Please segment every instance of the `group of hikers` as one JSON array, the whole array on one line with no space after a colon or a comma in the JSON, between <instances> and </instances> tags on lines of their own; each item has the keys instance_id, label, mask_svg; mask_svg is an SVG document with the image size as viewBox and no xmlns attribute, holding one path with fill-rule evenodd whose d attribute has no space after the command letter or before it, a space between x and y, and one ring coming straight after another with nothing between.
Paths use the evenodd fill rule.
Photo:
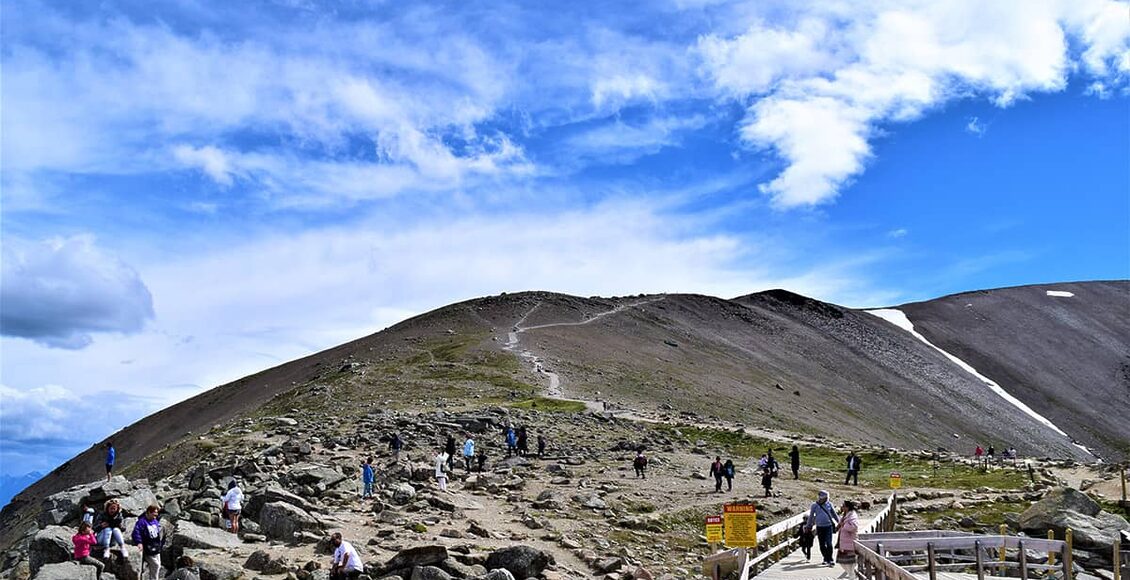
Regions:
<instances>
[{"instance_id":1,"label":"group of hikers","mask_svg":"<svg viewBox=\"0 0 1130 580\"><path fill-rule=\"evenodd\" d=\"M975 462L979 465L987 466L996 461L996 454L994 446L990 444L987 450L979 444L975 446L974 455ZM1015 448L1011 446L1002 452L1001 459L1014 460L1018 457Z\"/></svg>"},{"instance_id":2,"label":"group of hikers","mask_svg":"<svg viewBox=\"0 0 1130 580\"><path fill-rule=\"evenodd\" d=\"M119 500L110 498L103 506L103 511L95 517L92 509L85 510L77 532L72 538L74 548L73 557L79 564L95 567L96 577L100 579L112 551L116 548L118 560L124 560L129 556L126 546L124 517ZM158 505L149 505L134 526L129 539L131 544L139 546L142 556L141 579L146 580L158 580L161 568L160 557L165 538L161 528ZM166 580L199 580L199 575L196 571L190 558L183 558L177 562L177 569L166 576Z\"/></svg>"},{"instance_id":3,"label":"group of hikers","mask_svg":"<svg viewBox=\"0 0 1130 580\"><path fill-rule=\"evenodd\" d=\"M488 454L482 446L477 446L473 435L468 432L461 447L457 446L457 442L454 435L448 433L444 445L435 447L433 456L434 474L438 486L441 491L447 491L448 473L456 469L457 453L461 460L459 464L469 473L474 471L484 472ZM532 455L529 448L529 430L524 426L505 425L501 430L502 438L507 450L507 457L528 457ZM376 478L376 470L373 457L369 456L361 466L362 488L362 499L373 497ZM393 433L389 438L389 447L394 461L399 462L404 443L399 433ZM536 457L540 459L545 455L548 441L539 433L536 437Z\"/></svg>"},{"instance_id":4,"label":"group of hikers","mask_svg":"<svg viewBox=\"0 0 1130 580\"><path fill-rule=\"evenodd\" d=\"M770 497L774 494L773 489L773 480L779 476L780 466L771 449L760 457L757 464L757 471L761 479L761 485L764 489L766 497ZM724 480L726 485L726 491L732 491L736 469L733 461L729 459L723 462L720 456L715 456L709 471L715 482L715 493L721 493ZM858 476L862 466L861 458L853 451L846 457L846 469L845 486L850 482L858 486ZM800 450L795 444L789 453L790 466L794 480L799 479L800 463ZM643 454L642 449L637 455L636 462L637 477L642 477L642 467L638 466ZM645 458L642 465L646 465Z\"/></svg>"},{"instance_id":5,"label":"group of hikers","mask_svg":"<svg viewBox=\"0 0 1130 580\"><path fill-rule=\"evenodd\" d=\"M833 567L837 562L843 566L844 572L841 577L855 578L854 569L856 562L855 542L859 527L859 520L856 502L846 499L838 512L831 502L827 491L820 490L816 501L812 503L805 518L798 527L795 534L807 562L811 560L814 541L818 544L822 559L822 566ZM838 532L838 551L833 562L833 534Z\"/></svg>"}]
</instances>

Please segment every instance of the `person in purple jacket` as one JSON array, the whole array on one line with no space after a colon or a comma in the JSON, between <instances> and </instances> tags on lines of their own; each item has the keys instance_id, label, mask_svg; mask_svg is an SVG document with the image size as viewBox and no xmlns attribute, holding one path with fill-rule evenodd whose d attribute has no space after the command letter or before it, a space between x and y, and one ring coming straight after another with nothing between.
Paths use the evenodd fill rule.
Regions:
<instances>
[{"instance_id":1,"label":"person in purple jacket","mask_svg":"<svg viewBox=\"0 0 1130 580\"><path fill-rule=\"evenodd\" d=\"M150 505L143 516L138 519L132 533L133 543L141 547L143 557L142 576L143 580L158 580L161 568L160 557L164 541L159 518L159 507L155 505Z\"/></svg>"}]
</instances>

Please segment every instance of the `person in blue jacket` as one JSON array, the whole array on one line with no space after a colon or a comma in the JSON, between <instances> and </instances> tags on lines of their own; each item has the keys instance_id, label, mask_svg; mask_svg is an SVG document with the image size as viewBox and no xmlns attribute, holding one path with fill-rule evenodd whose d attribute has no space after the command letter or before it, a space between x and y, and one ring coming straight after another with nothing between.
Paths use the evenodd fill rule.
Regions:
<instances>
[{"instance_id":1,"label":"person in blue jacket","mask_svg":"<svg viewBox=\"0 0 1130 580\"><path fill-rule=\"evenodd\" d=\"M834 529L839 522L839 518L834 507L829 500L829 493L821 489L818 493L817 501L811 504L807 520L807 524L810 530L815 530L823 560L823 566L833 567L834 563L832 558L833 554L832 538Z\"/></svg>"},{"instance_id":2,"label":"person in blue jacket","mask_svg":"<svg viewBox=\"0 0 1130 580\"><path fill-rule=\"evenodd\" d=\"M112 441L106 444L107 453L105 466L106 470L107 481L110 481L112 476L112 472L116 458L116 452L112 442Z\"/></svg>"},{"instance_id":3,"label":"person in blue jacket","mask_svg":"<svg viewBox=\"0 0 1130 580\"><path fill-rule=\"evenodd\" d=\"M375 481L375 476L372 464L372 457L369 457L361 467L362 472L363 490L363 499L372 497L373 493L373 485Z\"/></svg>"}]
</instances>

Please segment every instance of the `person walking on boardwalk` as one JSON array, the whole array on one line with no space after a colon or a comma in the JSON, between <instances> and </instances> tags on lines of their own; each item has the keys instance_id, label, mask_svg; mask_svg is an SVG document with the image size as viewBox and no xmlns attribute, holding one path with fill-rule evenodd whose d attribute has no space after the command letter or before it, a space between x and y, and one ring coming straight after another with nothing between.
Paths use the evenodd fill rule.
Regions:
<instances>
[{"instance_id":1,"label":"person walking on boardwalk","mask_svg":"<svg viewBox=\"0 0 1130 580\"><path fill-rule=\"evenodd\" d=\"M818 494L817 500L810 507L807 518L809 529L815 531L823 560L823 565L830 567L834 566L832 540L834 530L839 521L839 517L830 502L828 492L822 489Z\"/></svg>"},{"instance_id":2,"label":"person walking on boardwalk","mask_svg":"<svg viewBox=\"0 0 1130 580\"><path fill-rule=\"evenodd\" d=\"M641 478L646 479L645 471L648 461L644 453L642 448L637 451L637 454L633 461L633 466L637 478Z\"/></svg>"},{"instance_id":3,"label":"person walking on boardwalk","mask_svg":"<svg viewBox=\"0 0 1130 580\"><path fill-rule=\"evenodd\" d=\"M859 521L855 501L845 500L841 508L842 517L838 527L838 551L836 560L844 569L844 573L839 577L853 579L855 575L854 570L856 562L856 554L854 545L857 537Z\"/></svg>"},{"instance_id":4,"label":"person walking on boardwalk","mask_svg":"<svg viewBox=\"0 0 1130 580\"><path fill-rule=\"evenodd\" d=\"M372 464L373 457L368 457L361 466L363 487L362 499L366 499L372 497L375 480L375 475Z\"/></svg>"},{"instance_id":5,"label":"person walking on boardwalk","mask_svg":"<svg viewBox=\"0 0 1130 580\"><path fill-rule=\"evenodd\" d=\"M113 470L116 459L116 451L112 441L107 443L106 446L107 452L105 465L106 469L106 474L107 482L111 480Z\"/></svg>"},{"instance_id":6,"label":"person walking on boardwalk","mask_svg":"<svg viewBox=\"0 0 1130 580\"><path fill-rule=\"evenodd\" d=\"M799 545L806 561L810 561L812 549L815 537L812 530L808 525L807 520L801 522L797 529L795 535L798 540Z\"/></svg>"},{"instance_id":7,"label":"person walking on boardwalk","mask_svg":"<svg viewBox=\"0 0 1130 580\"><path fill-rule=\"evenodd\" d=\"M469 432L462 449L462 452L465 463L466 472L471 472L475 454L475 443Z\"/></svg>"},{"instance_id":8,"label":"person walking on boardwalk","mask_svg":"<svg viewBox=\"0 0 1130 580\"><path fill-rule=\"evenodd\" d=\"M861 468L861 458L852 450L846 460L847 470L845 480L845 485L847 485L849 481L853 481L853 485L858 485L858 475Z\"/></svg>"},{"instance_id":9,"label":"person walking on boardwalk","mask_svg":"<svg viewBox=\"0 0 1130 580\"><path fill-rule=\"evenodd\" d=\"M800 457L799 449L797 445L793 445L792 449L789 453L790 465L795 480L799 479Z\"/></svg>"},{"instance_id":10,"label":"person walking on boardwalk","mask_svg":"<svg viewBox=\"0 0 1130 580\"><path fill-rule=\"evenodd\" d=\"M715 481L715 492L720 494L722 485L723 473L723 464L720 459L720 456L716 456L714 461L710 467L710 475L714 477Z\"/></svg>"},{"instance_id":11,"label":"person walking on boardwalk","mask_svg":"<svg viewBox=\"0 0 1130 580\"><path fill-rule=\"evenodd\" d=\"M722 465L723 475L726 479L727 487L727 491L732 491L732 484L735 474L735 465L731 459L729 459Z\"/></svg>"}]
</instances>

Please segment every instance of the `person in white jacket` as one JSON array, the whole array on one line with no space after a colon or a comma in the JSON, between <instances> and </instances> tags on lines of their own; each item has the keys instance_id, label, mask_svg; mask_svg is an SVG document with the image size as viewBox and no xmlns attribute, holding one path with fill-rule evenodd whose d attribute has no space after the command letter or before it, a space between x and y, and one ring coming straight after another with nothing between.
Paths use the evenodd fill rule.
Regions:
<instances>
[{"instance_id":1,"label":"person in white jacket","mask_svg":"<svg viewBox=\"0 0 1130 580\"><path fill-rule=\"evenodd\" d=\"M234 478L229 484L228 489L223 498L223 504L230 523L230 531L237 535L239 531L239 520L242 507L243 494L237 482Z\"/></svg>"},{"instance_id":2,"label":"person in white jacket","mask_svg":"<svg viewBox=\"0 0 1130 580\"><path fill-rule=\"evenodd\" d=\"M447 476L445 470L448 460L448 456L442 448L438 448L435 457L435 475L440 491L447 491Z\"/></svg>"}]
</instances>

